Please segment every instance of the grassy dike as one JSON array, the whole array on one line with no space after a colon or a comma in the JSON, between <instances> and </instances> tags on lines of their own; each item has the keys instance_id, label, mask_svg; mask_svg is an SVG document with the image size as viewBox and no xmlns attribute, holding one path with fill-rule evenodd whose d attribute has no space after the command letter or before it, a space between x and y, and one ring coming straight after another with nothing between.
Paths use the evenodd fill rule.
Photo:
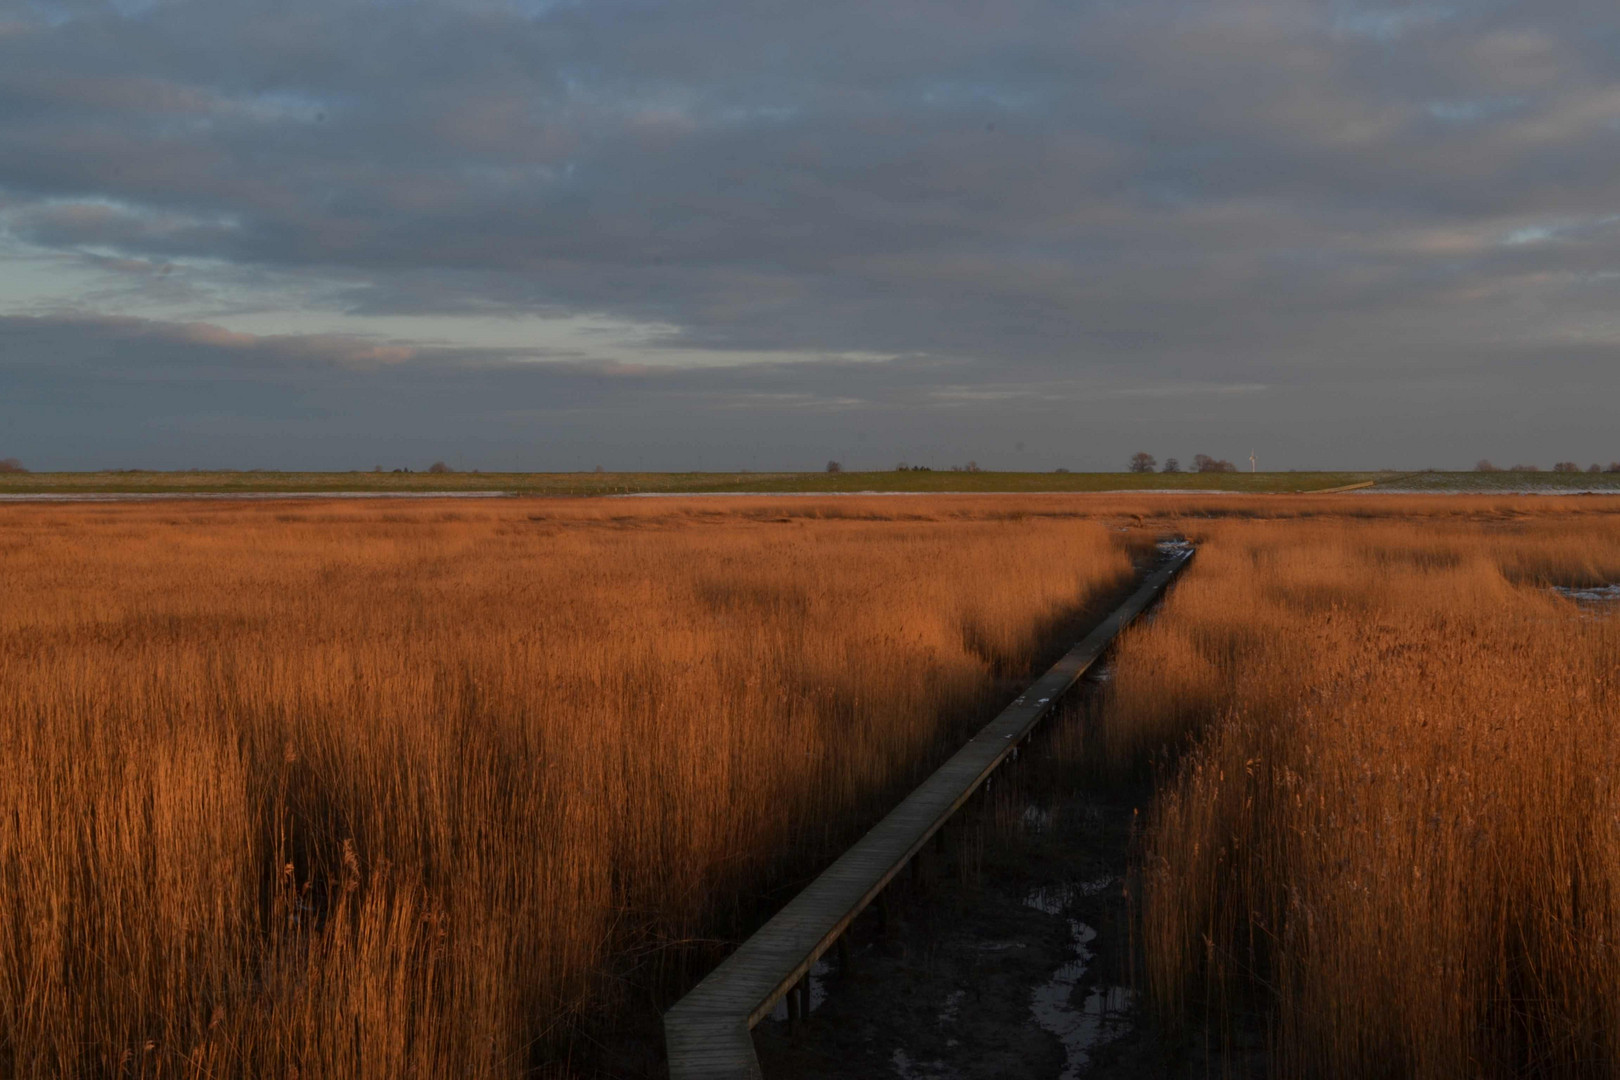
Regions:
<instances>
[{"instance_id":1,"label":"grassy dike","mask_svg":"<svg viewBox=\"0 0 1620 1080\"><path fill-rule=\"evenodd\" d=\"M0 474L0 495L93 495L248 494L498 492L520 495L579 496L652 493L689 494L745 492L778 493L1110 492L1132 490L1178 490L1287 493L1316 491L1395 477L1391 474L1356 472L1217 473L1100 473L916 471L781 473L726 473L668 472L602 473L174 471L123 470L96 472Z\"/></svg>"}]
</instances>

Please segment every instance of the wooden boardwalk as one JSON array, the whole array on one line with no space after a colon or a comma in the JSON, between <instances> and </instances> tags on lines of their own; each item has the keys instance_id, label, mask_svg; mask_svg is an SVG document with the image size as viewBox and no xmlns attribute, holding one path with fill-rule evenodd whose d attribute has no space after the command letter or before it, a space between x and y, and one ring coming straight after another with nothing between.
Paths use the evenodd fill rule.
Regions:
<instances>
[{"instance_id":1,"label":"wooden boardwalk","mask_svg":"<svg viewBox=\"0 0 1620 1080\"><path fill-rule=\"evenodd\" d=\"M1177 551L1150 573L1135 593L742 945L664 1016L671 1080L758 1080L761 1075L750 1032L801 979L876 896L1012 752L1104 651L1114 637L1153 601L1192 557L1192 549Z\"/></svg>"}]
</instances>

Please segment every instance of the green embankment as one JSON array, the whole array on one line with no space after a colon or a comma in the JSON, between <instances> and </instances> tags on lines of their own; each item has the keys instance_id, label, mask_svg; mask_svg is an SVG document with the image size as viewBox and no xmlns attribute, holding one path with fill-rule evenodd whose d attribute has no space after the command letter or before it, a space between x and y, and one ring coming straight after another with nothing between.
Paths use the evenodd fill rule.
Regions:
<instances>
[{"instance_id":1,"label":"green embankment","mask_svg":"<svg viewBox=\"0 0 1620 1080\"><path fill-rule=\"evenodd\" d=\"M1102 492L1132 490L1186 490L1248 492L1307 492L1377 480L1394 474L1354 472L1224 473L1051 473L936 471L905 471L817 473L457 473L128 471L0 474L0 494L140 494L500 492L537 495L761 492L765 493L932 492Z\"/></svg>"},{"instance_id":2,"label":"green embankment","mask_svg":"<svg viewBox=\"0 0 1620 1080\"><path fill-rule=\"evenodd\" d=\"M1484 494L1525 492L1552 494L1587 491L1620 493L1620 472L1567 472L1502 470L1487 472L1422 472L1402 474L1378 485L1378 489L1405 492L1466 493Z\"/></svg>"}]
</instances>

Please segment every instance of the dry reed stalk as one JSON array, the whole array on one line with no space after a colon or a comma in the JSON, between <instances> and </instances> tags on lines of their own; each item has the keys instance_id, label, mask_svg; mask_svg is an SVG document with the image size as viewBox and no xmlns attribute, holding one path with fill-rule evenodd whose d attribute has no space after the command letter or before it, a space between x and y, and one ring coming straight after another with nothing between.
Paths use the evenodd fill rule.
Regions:
<instances>
[{"instance_id":1,"label":"dry reed stalk","mask_svg":"<svg viewBox=\"0 0 1620 1080\"><path fill-rule=\"evenodd\" d=\"M1620 617L1596 617L1546 587L1620 582L1620 522L1614 502L1371 500L1309 518L1186 522L1202 550L1160 619L1129 636L1103 709L1101 741L1118 766L1168 744L1188 747L1183 757L1160 759L1167 773L1142 842L1142 925L1148 990L1169 1017L1207 1017L1230 1032L1233 1015L1260 1005L1271 1014L1271 1065L1280 1076L1610 1076L1620 1065Z\"/></svg>"},{"instance_id":2,"label":"dry reed stalk","mask_svg":"<svg viewBox=\"0 0 1620 1080\"><path fill-rule=\"evenodd\" d=\"M1020 509L1001 501L908 499L861 502L779 501L370 505L304 504L0 507L0 1074L11 1076L519 1077L565 1045L566 1028L624 1005L626 971L655 969L689 940L729 933L758 915L754 898L824 860L959 738L964 723L995 702L999 678L1025 670L1057 620L1125 583L1133 544L1069 507Z\"/></svg>"}]
</instances>

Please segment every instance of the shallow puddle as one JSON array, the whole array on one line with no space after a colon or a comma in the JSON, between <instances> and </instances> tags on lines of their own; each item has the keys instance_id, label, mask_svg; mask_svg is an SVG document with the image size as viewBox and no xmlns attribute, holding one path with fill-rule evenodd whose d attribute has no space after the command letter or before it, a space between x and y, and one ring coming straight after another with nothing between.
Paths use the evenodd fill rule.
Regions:
<instances>
[{"instance_id":1,"label":"shallow puddle","mask_svg":"<svg viewBox=\"0 0 1620 1080\"><path fill-rule=\"evenodd\" d=\"M1065 1051L1065 1065L1059 1080L1076 1080L1089 1065L1091 1050L1123 1033L1123 1014L1130 1003L1129 991L1122 987L1104 987L1091 990L1078 1010L1072 1005L1072 997L1094 956L1090 946L1097 936L1096 930L1081 921L1067 918L1076 957L1059 968L1045 985L1034 989L1030 1007L1038 1025L1059 1039ZM1076 895L1096 895L1116 883L1111 877L1070 885L1050 886L1033 890L1026 898L1025 905L1052 915L1060 915Z\"/></svg>"},{"instance_id":2,"label":"shallow puddle","mask_svg":"<svg viewBox=\"0 0 1620 1080\"><path fill-rule=\"evenodd\" d=\"M958 1080L960 1074L943 1061L920 1062L914 1061L902 1049L896 1049L891 1057L895 1075L904 1080Z\"/></svg>"},{"instance_id":3,"label":"shallow puddle","mask_svg":"<svg viewBox=\"0 0 1620 1080\"><path fill-rule=\"evenodd\" d=\"M825 978L831 969L826 960L817 960L809 972L809 1009L812 1014L819 1009L827 999L827 991L825 985ZM776 1003L770 1016L771 1021L786 1023L789 1019L789 1012L786 997Z\"/></svg>"},{"instance_id":4,"label":"shallow puddle","mask_svg":"<svg viewBox=\"0 0 1620 1080\"><path fill-rule=\"evenodd\" d=\"M1051 827L1054 816L1050 810L1032 804L1025 807L1022 816L1022 822L1025 829L1038 835Z\"/></svg>"},{"instance_id":5,"label":"shallow puddle","mask_svg":"<svg viewBox=\"0 0 1620 1080\"><path fill-rule=\"evenodd\" d=\"M1576 607L1576 617L1581 619L1604 620L1620 614L1620 583L1607 585L1577 587L1565 586L1550 586L1549 591L1574 603Z\"/></svg>"},{"instance_id":6,"label":"shallow puddle","mask_svg":"<svg viewBox=\"0 0 1620 1080\"><path fill-rule=\"evenodd\" d=\"M1600 586L1580 587L1552 586L1552 591L1585 607L1605 607L1611 605L1620 605L1620 583Z\"/></svg>"},{"instance_id":7,"label":"shallow puddle","mask_svg":"<svg viewBox=\"0 0 1620 1080\"><path fill-rule=\"evenodd\" d=\"M1060 915L1066 906L1072 901L1075 891L1071 885L1060 884L1033 889L1025 898L1025 905L1050 915Z\"/></svg>"},{"instance_id":8,"label":"shallow puddle","mask_svg":"<svg viewBox=\"0 0 1620 1080\"><path fill-rule=\"evenodd\" d=\"M964 990L956 990L949 994L943 1003L937 1019L939 1027L946 1032L950 1031L955 1027L960 1011L961 1005L967 994ZM947 1047L956 1047L960 1041L953 1037L948 1037L946 1041Z\"/></svg>"}]
</instances>

